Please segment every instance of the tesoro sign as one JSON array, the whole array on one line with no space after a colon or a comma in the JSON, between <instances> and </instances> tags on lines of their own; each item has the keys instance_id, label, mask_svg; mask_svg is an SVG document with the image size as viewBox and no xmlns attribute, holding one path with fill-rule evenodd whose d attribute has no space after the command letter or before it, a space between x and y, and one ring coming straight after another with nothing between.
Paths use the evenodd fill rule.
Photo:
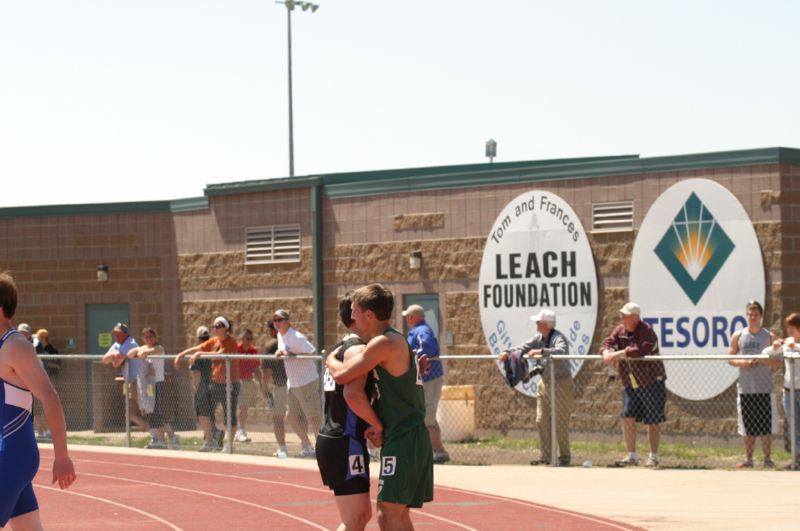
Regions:
<instances>
[{"instance_id":1,"label":"tesoro sign","mask_svg":"<svg viewBox=\"0 0 800 531\"><path fill-rule=\"evenodd\" d=\"M572 208L560 196L544 191L531 191L516 197L499 214L486 241L480 272L479 285L480 314L484 333L493 355L524 342L535 334L535 325L529 318L545 307L553 310L557 316L557 328L566 335L570 343L570 353L584 355L588 353L596 322L597 310L597 277L593 256L582 225ZM533 396L539 380L538 376L528 382L518 384L517 390ZM572 363L573 375L579 370L582 362L577 360Z\"/></svg>"},{"instance_id":2,"label":"tesoro sign","mask_svg":"<svg viewBox=\"0 0 800 531\"><path fill-rule=\"evenodd\" d=\"M765 275L760 247L751 220L737 198L721 184L705 179L689 179L673 185L658 197L643 220L634 245L629 283L630 299L640 304L643 319L651 324L659 339L660 352L664 355L725 355L728 351L730 336L746 324L745 307L749 300L765 301ZM736 381L738 371L724 363L710 360L689 362L666 362L667 388L678 396L691 400L705 400L720 394Z\"/></svg>"}]
</instances>

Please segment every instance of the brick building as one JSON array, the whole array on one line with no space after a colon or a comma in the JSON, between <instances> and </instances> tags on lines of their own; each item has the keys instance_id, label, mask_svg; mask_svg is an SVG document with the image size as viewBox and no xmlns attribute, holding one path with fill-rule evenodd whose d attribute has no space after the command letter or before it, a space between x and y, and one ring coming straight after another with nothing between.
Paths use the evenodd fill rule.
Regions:
<instances>
[{"instance_id":1,"label":"brick building","mask_svg":"<svg viewBox=\"0 0 800 531\"><path fill-rule=\"evenodd\" d=\"M89 321L107 306L126 312L133 331L152 325L160 332L167 352L175 352L192 343L194 330L220 313L231 317L238 327L249 326L263 339L263 324L278 306L291 310L295 326L321 346L333 344L336 334L336 295L374 280L390 287L402 305L419 297L438 303L443 354L488 354L478 309L478 276L484 244L500 209L517 195L534 188L555 193L571 205L586 230L596 262L599 286L599 311L592 352L617 320L616 309L626 300L631 252L640 222L655 198L670 185L688 178L712 179L735 194L753 222L765 260L767 290L765 323L772 324L800 304L800 149L773 148L651 158L621 156L467 165L319 175L207 185L203 197L170 201L0 208L0 269L12 270L23 294L16 321L50 329L50 340L64 353L99 352L101 342ZM599 366L581 371L576 419L578 429L594 429L615 424L618 411L596 406L605 376ZM479 424L495 428L521 423L532 425L532 411L508 418L508 401L526 411L525 398L507 390L497 396L481 396L479 389ZM451 364L448 383L495 383L500 374L483 364ZM621 203L620 222L613 231L600 225L595 212ZM107 267L108 281L98 281L98 266ZM421 258L420 268L410 268L410 255ZM63 377L83 378L79 370Z\"/></svg>"}]
</instances>

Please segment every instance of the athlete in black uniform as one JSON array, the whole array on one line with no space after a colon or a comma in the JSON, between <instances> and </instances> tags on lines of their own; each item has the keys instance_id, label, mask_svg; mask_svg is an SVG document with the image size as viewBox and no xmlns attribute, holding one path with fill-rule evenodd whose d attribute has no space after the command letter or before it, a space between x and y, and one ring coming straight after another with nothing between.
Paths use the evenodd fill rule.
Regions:
<instances>
[{"instance_id":1,"label":"athlete in black uniform","mask_svg":"<svg viewBox=\"0 0 800 531\"><path fill-rule=\"evenodd\" d=\"M324 380L325 402L324 410L325 420L316 441L316 455L323 483L333 490L342 521L339 530L363 530L371 517L369 493L369 458L365 437L365 433L376 446L380 446L382 439L382 425L370 402L376 385L372 372L345 385L336 384L326 370ZM352 330L351 306L352 302L348 294L340 300L339 311L341 321L349 330L348 334L334 346L331 352L341 362L363 351L364 343Z\"/></svg>"}]
</instances>

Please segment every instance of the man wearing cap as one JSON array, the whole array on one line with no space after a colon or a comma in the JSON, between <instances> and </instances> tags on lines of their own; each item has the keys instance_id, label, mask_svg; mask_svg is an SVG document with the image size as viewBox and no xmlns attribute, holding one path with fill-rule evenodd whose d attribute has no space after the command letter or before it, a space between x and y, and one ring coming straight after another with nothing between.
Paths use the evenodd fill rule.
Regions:
<instances>
[{"instance_id":1,"label":"man wearing cap","mask_svg":"<svg viewBox=\"0 0 800 531\"><path fill-rule=\"evenodd\" d=\"M408 329L407 341L410 346L417 356L427 355L429 362L429 369L422 377L426 411L425 424L428 430L432 445L434 464L441 464L450 461L449 454L444 447L441 437L441 431L436 419L436 414L444 380L444 369L439 357L439 344L432 329L425 320L425 311L423 307L412 303L402 314L405 318Z\"/></svg>"},{"instance_id":2,"label":"man wearing cap","mask_svg":"<svg viewBox=\"0 0 800 531\"><path fill-rule=\"evenodd\" d=\"M624 438L628 454L616 463L617 466L639 465L636 450L636 422L642 422L648 426L648 435L650 451L646 464L651 467L657 467L659 463L658 451L660 442L660 424L666 420L664 410L666 399L666 375L663 363L659 361L641 361L641 358L658 355L658 339L651 326L640 319L641 309L635 302L628 302L619 311L622 321L603 342L600 349L603 361L607 365L616 364L620 382L624 388L622 417Z\"/></svg>"},{"instance_id":3,"label":"man wearing cap","mask_svg":"<svg viewBox=\"0 0 800 531\"><path fill-rule=\"evenodd\" d=\"M37 399L34 403L34 425L36 432L38 441L45 442L52 442L52 435L47 426L42 407L40 402ZM49 331L45 329L39 329L34 336L39 337L39 341L35 348L37 355L47 354L50 355L56 355L60 352L49 342ZM61 363L60 359L55 358L42 359L41 361L47 375L52 381L57 375L61 367Z\"/></svg>"},{"instance_id":4,"label":"man wearing cap","mask_svg":"<svg viewBox=\"0 0 800 531\"><path fill-rule=\"evenodd\" d=\"M38 347L39 341L38 337L33 334L32 328L29 324L25 323L20 323L17 327L17 331L21 333L26 339L34 345L34 348Z\"/></svg>"},{"instance_id":5,"label":"man wearing cap","mask_svg":"<svg viewBox=\"0 0 800 531\"><path fill-rule=\"evenodd\" d=\"M555 329L556 323L556 314L548 309L543 309L531 318L535 325L537 333L525 343L513 349L523 355L533 358L542 358L543 373L537 387L537 405L536 420L540 441L540 458L531 462L531 464L550 464L552 455L552 421L551 416L552 400L555 400L556 426L556 437L559 451L558 466L570 466L571 454L569 439L569 425L574 397L574 390L570 360L551 360L550 355L567 355L569 351L569 344L564 334ZM555 376L555 397L551 388L551 376ZM504 351L499 355L502 362L509 355L509 351Z\"/></svg>"},{"instance_id":6,"label":"man wearing cap","mask_svg":"<svg viewBox=\"0 0 800 531\"><path fill-rule=\"evenodd\" d=\"M307 428L317 434L322 424L322 404L319 386L319 375L316 361L311 359L298 359L294 356L315 354L316 350L304 335L291 326L289 312L283 309L279 309L274 312L272 320L278 332L278 349L275 355L280 359L284 359L284 367L287 375L288 403L287 420L301 440L302 446L300 457L315 457L315 449L310 440L302 418L307 419Z\"/></svg>"},{"instance_id":7,"label":"man wearing cap","mask_svg":"<svg viewBox=\"0 0 800 531\"><path fill-rule=\"evenodd\" d=\"M116 368L121 368L121 373L124 381L128 386L129 398L128 396L130 420L144 431L148 431L148 426L139 409L137 395L137 376L139 372L141 361L137 358L129 360L126 356L130 350L139 346L129 333L127 324L117 323L111 331L115 341L101 360L103 364L110 364Z\"/></svg>"}]
</instances>

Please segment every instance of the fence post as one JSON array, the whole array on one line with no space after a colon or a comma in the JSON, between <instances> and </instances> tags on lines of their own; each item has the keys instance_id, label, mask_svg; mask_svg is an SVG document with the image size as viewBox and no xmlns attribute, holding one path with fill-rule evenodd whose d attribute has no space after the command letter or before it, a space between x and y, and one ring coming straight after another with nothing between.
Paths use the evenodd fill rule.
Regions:
<instances>
[{"instance_id":1,"label":"fence post","mask_svg":"<svg viewBox=\"0 0 800 531\"><path fill-rule=\"evenodd\" d=\"M792 471L797 469L797 439L796 432L797 428L796 423L796 417L797 413L796 408L795 371L796 369L795 365L796 357L791 357L789 365L789 379L790 383L789 390L790 405L789 420L789 429L791 456L792 461L791 466Z\"/></svg>"},{"instance_id":2,"label":"fence post","mask_svg":"<svg viewBox=\"0 0 800 531\"><path fill-rule=\"evenodd\" d=\"M227 451L229 454L233 453L233 444L232 419L233 413L231 409L232 403L232 394L231 371L231 359L227 357L225 358L226 382L226 412L227 410L226 428L228 436Z\"/></svg>"},{"instance_id":3,"label":"fence post","mask_svg":"<svg viewBox=\"0 0 800 531\"><path fill-rule=\"evenodd\" d=\"M554 362L551 356L548 364L549 372L549 378L550 412L551 438L551 466L557 466L557 436L556 429L557 425L556 412L556 402L557 398L556 391L556 383Z\"/></svg>"},{"instance_id":4,"label":"fence post","mask_svg":"<svg viewBox=\"0 0 800 531\"><path fill-rule=\"evenodd\" d=\"M130 448L131 446L130 412L130 393L129 370L129 364L127 360L123 361L124 387L125 392L124 394L125 398L124 402L126 439L127 447Z\"/></svg>"}]
</instances>

